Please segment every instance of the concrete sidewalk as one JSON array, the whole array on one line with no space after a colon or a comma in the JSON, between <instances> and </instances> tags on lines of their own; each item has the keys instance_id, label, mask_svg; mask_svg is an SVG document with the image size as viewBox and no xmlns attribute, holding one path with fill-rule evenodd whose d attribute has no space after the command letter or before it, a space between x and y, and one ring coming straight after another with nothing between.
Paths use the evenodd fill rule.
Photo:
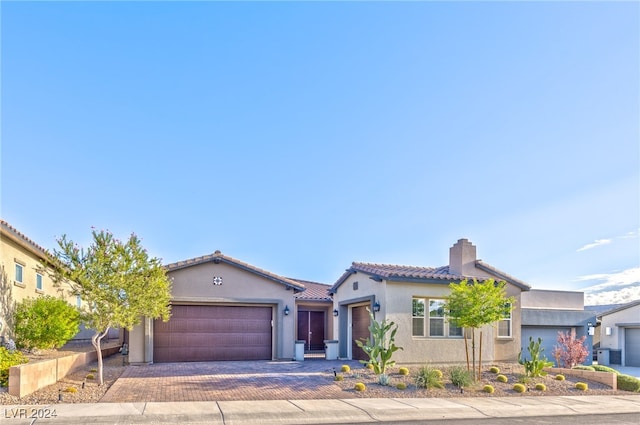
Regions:
<instances>
[{"instance_id":1,"label":"concrete sidewalk","mask_svg":"<svg viewBox=\"0 0 640 425\"><path fill-rule=\"evenodd\" d=\"M222 401L214 402L161 402L74 404L59 404L48 406L0 406L0 423L10 425L32 424L33 418L37 418L36 423L63 424L204 424L235 425L264 424L285 425L289 424L374 423L380 421L435 421L447 419L502 418L516 418L547 416L631 413L638 413L640 419L640 395L608 396L493 397L448 399L426 398L380 399L362 398L358 399L302 400Z\"/></svg>"}]
</instances>

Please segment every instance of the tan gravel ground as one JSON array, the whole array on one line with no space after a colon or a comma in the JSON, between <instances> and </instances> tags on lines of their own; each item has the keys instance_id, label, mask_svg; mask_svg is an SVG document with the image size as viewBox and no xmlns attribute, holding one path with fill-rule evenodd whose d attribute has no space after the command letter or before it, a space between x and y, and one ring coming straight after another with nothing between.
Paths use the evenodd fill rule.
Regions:
<instances>
[{"instance_id":1,"label":"tan gravel ground","mask_svg":"<svg viewBox=\"0 0 640 425\"><path fill-rule=\"evenodd\" d=\"M521 381L524 370L522 365L515 363L502 363L482 366L482 379L469 387L462 390L451 383L449 372L451 366L434 367L443 372L443 389L434 388L430 389L417 388L415 384L415 377L421 366L411 366L409 375L403 376L398 373L399 367L394 367L389 374L392 383L388 386L379 385L377 376L367 369L358 369L345 373L338 373L343 375L343 380L334 382L347 393L352 393L364 398L405 398L428 397L440 398L463 397L504 397L543 396L615 395L620 394L632 394L624 391L616 391L606 385L566 375L564 381L555 380L555 375L548 375L543 377L529 378L525 383L528 390L524 393L519 393L513 390L513 385ZM496 366L500 369L499 373L505 375L508 379L507 384L496 381L497 373L488 372L491 366ZM582 391L575 388L576 382L584 382L588 384L588 391ZM364 383L367 389L363 392L356 391L354 387L357 382ZM496 391L492 394L482 391L483 387L488 384L492 385ZM546 391L535 390L536 383L542 383L547 387ZM406 384L407 388L403 390L397 389L396 385L401 382Z\"/></svg>"}]
</instances>

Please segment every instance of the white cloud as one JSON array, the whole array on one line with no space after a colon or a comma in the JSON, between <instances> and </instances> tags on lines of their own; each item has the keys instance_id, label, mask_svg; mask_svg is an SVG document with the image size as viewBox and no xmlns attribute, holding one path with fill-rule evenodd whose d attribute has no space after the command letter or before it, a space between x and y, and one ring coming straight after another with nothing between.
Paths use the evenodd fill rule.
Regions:
<instances>
[{"instance_id":1,"label":"white cloud","mask_svg":"<svg viewBox=\"0 0 640 425\"><path fill-rule=\"evenodd\" d=\"M581 276L576 279L579 281L600 281L600 283L581 289L586 292L596 292L617 287L631 286L640 282L640 267L635 267L618 272L606 274L596 274Z\"/></svg>"},{"instance_id":2,"label":"white cloud","mask_svg":"<svg viewBox=\"0 0 640 425\"><path fill-rule=\"evenodd\" d=\"M609 244L613 241L610 239L599 239L592 242L594 243L587 244L578 249L577 252L579 252L594 248L598 246Z\"/></svg>"},{"instance_id":3,"label":"white cloud","mask_svg":"<svg viewBox=\"0 0 640 425\"><path fill-rule=\"evenodd\" d=\"M614 240L625 239L633 239L638 238L640 232L639 230L635 230L627 233L623 235L615 237L612 239L597 239L592 243L587 244L577 249L577 252L585 251L599 246L611 244Z\"/></svg>"},{"instance_id":4,"label":"white cloud","mask_svg":"<svg viewBox=\"0 0 640 425\"><path fill-rule=\"evenodd\" d=\"M600 305L623 304L640 299L640 283L639 285L626 287L619 290L606 291L593 293L585 293L584 300L585 305Z\"/></svg>"},{"instance_id":5,"label":"white cloud","mask_svg":"<svg viewBox=\"0 0 640 425\"><path fill-rule=\"evenodd\" d=\"M618 239L630 239L637 238L639 234L639 231L631 231L624 235L618 237Z\"/></svg>"}]
</instances>

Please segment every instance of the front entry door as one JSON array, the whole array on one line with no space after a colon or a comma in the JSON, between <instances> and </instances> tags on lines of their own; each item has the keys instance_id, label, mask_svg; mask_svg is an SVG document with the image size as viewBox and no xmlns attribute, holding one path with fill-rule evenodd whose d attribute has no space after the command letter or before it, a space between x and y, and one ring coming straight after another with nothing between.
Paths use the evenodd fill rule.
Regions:
<instances>
[{"instance_id":1,"label":"front entry door","mask_svg":"<svg viewBox=\"0 0 640 425\"><path fill-rule=\"evenodd\" d=\"M298 326L297 339L305 341L305 351L324 351L325 327L325 311L298 311Z\"/></svg>"},{"instance_id":2,"label":"front entry door","mask_svg":"<svg viewBox=\"0 0 640 425\"><path fill-rule=\"evenodd\" d=\"M369 313L366 308L366 306L352 307L352 360L368 360L369 358L367 354L356 344L356 340L363 340L361 339L370 340L370 335L369 327L370 325L370 318Z\"/></svg>"}]
</instances>

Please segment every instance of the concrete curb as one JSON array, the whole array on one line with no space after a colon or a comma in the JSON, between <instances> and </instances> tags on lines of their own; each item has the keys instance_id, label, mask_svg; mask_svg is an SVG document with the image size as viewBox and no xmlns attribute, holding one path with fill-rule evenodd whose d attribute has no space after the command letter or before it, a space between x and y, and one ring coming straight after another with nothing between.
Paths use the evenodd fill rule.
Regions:
<instances>
[{"instance_id":1,"label":"concrete curb","mask_svg":"<svg viewBox=\"0 0 640 425\"><path fill-rule=\"evenodd\" d=\"M38 423L62 424L159 424L164 423L234 425L254 424L273 425L338 423L374 423L380 421L434 421L448 419L498 418L590 414L640 413L640 395L621 395L617 396L563 396L458 398L454 399L420 398L384 399L364 398L360 399L243 401L202 402L57 404L48 406L0 406L0 423L10 425L32 424L34 417Z\"/></svg>"}]
</instances>

